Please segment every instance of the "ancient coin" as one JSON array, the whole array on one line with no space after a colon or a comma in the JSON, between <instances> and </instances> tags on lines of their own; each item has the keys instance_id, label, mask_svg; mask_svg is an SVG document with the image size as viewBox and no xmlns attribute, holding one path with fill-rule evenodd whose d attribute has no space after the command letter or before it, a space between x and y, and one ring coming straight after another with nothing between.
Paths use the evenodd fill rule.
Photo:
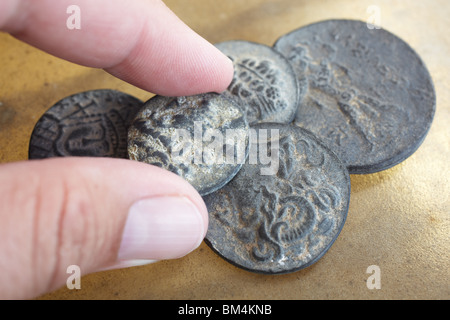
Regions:
<instances>
[{"instance_id":1,"label":"ancient coin","mask_svg":"<svg viewBox=\"0 0 450 320\"><path fill-rule=\"evenodd\" d=\"M104 157L127 158L127 129L135 115L142 105L141 101L127 94L113 90L95 90L78 93L62 99L45 112L36 124L31 136L29 147L29 159L40 159L52 157L79 156Z\"/></svg>"},{"instance_id":2,"label":"ancient coin","mask_svg":"<svg viewBox=\"0 0 450 320\"><path fill-rule=\"evenodd\" d=\"M238 106L232 101L218 94L209 93L200 95L185 97L172 97L156 96L146 102L143 108L137 114L129 130L128 139L128 153L130 159L162 167L179 175L192 184L201 195L205 195L219 189L235 176L245 161L248 151L248 125L245 117Z\"/></svg>"},{"instance_id":3,"label":"ancient coin","mask_svg":"<svg viewBox=\"0 0 450 320\"><path fill-rule=\"evenodd\" d=\"M305 90L299 89L295 75L291 66L283 56L271 48L265 45L246 41L229 41L216 44L216 47L229 57L233 62L235 70L233 79L226 92L227 96L234 100L240 105L244 112L250 125L262 122L270 122L289 123L293 121L296 113L298 101Z\"/></svg>"},{"instance_id":4,"label":"ancient coin","mask_svg":"<svg viewBox=\"0 0 450 320\"><path fill-rule=\"evenodd\" d=\"M250 127L250 147L248 159L234 179L222 188L204 198L209 211L209 226L205 241L211 248L228 261L237 266L253 272L271 274L289 273L309 266L321 258L334 242L343 227L348 211L350 196L350 181L347 169L337 156L311 133L293 124L287 125L265 123Z\"/></svg>"},{"instance_id":5,"label":"ancient coin","mask_svg":"<svg viewBox=\"0 0 450 320\"><path fill-rule=\"evenodd\" d=\"M349 20L328 20L303 27L283 36L275 42L274 48L283 54L291 63L301 83L307 83L308 90L298 109L295 123L311 131L328 145L347 165L350 173L371 173L390 168L409 157L421 144L430 128L435 112L435 92L431 77L420 57L407 43L384 29L370 29L365 22Z\"/></svg>"}]
</instances>

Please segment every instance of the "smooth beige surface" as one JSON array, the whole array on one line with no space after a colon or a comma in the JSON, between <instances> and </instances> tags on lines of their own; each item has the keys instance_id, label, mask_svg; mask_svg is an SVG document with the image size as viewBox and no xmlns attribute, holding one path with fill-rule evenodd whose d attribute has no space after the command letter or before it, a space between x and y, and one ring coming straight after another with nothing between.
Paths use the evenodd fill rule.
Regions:
<instances>
[{"instance_id":1,"label":"smooth beige surface","mask_svg":"<svg viewBox=\"0 0 450 320\"><path fill-rule=\"evenodd\" d=\"M450 3L446 0L422 1L418 0L386 1L341 0L319 1L283 0L274 1L254 0L170 0L165 3L198 33L213 43L234 39L243 39L271 45L279 36L306 24L330 18L348 18L366 21L370 16L366 9L373 4L380 9L381 25L409 43L425 61L434 81L437 97L437 107L434 121L428 136L418 151L400 165L380 173L362 176L351 176L352 194L347 221L338 239L325 256L311 267L292 274L273 276L255 274L236 268L220 258L203 243L196 251L181 259L161 262L146 266L98 273L81 277L81 290L69 290L65 287L40 298L47 299L450 299L450 175L449 170L450 148ZM78 66L45 54L6 35L0 34L0 162L8 162L27 159L29 137L36 121L53 103L73 93L98 88L118 89L145 100L153 95L116 79L102 71ZM370 265L378 265L381 271L381 289L368 290L366 282L369 275L366 271Z\"/></svg>"}]
</instances>

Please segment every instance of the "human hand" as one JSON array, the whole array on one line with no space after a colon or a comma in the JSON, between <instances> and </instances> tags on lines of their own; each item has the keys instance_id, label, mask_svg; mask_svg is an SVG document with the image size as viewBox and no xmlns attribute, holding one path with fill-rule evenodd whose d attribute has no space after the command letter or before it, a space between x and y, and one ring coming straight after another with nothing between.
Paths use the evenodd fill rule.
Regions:
<instances>
[{"instance_id":1,"label":"human hand","mask_svg":"<svg viewBox=\"0 0 450 320\"><path fill-rule=\"evenodd\" d=\"M206 206L194 188L177 175L153 166L128 160L99 158L53 158L0 165L0 279L0 299L32 298L62 286L68 277L67 266L78 265L83 275L103 269L143 264L151 261L181 257L198 247L205 236L208 223ZM172 96L190 95L205 92L220 92L226 89L233 75L232 63L223 54L180 21L160 0L124 0L44 0L36 1L2 0L0 4L0 29L10 33L15 37L54 55L85 66L105 69L109 73L150 92ZM82 27L79 31L66 29L67 7L77 4L81 10Z\"/></svg>"}]
</instances>

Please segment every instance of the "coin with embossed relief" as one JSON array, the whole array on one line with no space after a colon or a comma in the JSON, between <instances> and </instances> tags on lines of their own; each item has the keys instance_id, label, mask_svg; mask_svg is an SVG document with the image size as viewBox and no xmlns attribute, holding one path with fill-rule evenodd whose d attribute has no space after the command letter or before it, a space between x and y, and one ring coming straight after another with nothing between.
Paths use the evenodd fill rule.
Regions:
<instances>
[{"instance_id":1,"label":"coin with embossed relief","mask_svg":"<svg viewBox=\"0 0 450 320\"><path fill-rule=\"evenodd\" d=\"M274 48L283 54L292 64L300 82L307 83L308 89L298 109L295 123L311 131L324 141L347 165L350 173L371 173L387 169L403 161L416 151L423 141L430 128L434 116L436 99L433 82L424 63L415 51L404 41L384 29L376 29L364 22L351 20L327 20L303 27L283 36L276 41Z\"/></svg>"},{"instance_id":2,"label":"coin with embossed relief","mask_svg":"<svg viewBox=\"0 0 450 320\"><path fill-rule=\"evenodd\" d=\"M131 122L143 103L138 99L130 95L114 90L95 90L78 93L62 99L45 112L36 124L31 136L29 147L29 159L40 159L52 157L79 156L127 158L127 131Z\"/></svg>"},{"instance_id":3,"label":"coin with embossed relief","mask_svg":"<svg viewBox=\"0 0 450 320\"><path fill-rule=\"evenodd\" d=\"M350 197L350 181L347 168L338 157L311 133L293 124L279 124L263 123L251 127L249 136L250 144L248 159L239 172L226 186L204 198L209 212L209 226L205 241L215 252L234 265L253 272L269 274L279 274L293 272L309 266L317 261L326 253L340 233L346 219Z\"/></svg>"},{"instance_id":4,"label":"coin with embossed relief","mask_svg":"<svg viewBox=\"0 0 450 320\"><path fill-rule=\"evenodd\" d=\"M218 94L209 93L194 96L182 97L172 97L156 96L147 101L136 116L128 132L128 153L130 159L159 166L179 175L189 182L202 195L206 195L220 188L233 178L246 160L248 149L248 125L245 117L238 106L232 101Z\"/></svg>"},{"instance_id":5,"label":"coin with embossed relief","mask_svg":"<svg viewBox=\"0 0 450 320\"><path fill-rule=\"evenodd\" d=\"M233 79L225 94L239 104L245 114L250 125L262 122L268 122L289 123L294 120L298 102L304 93L304 87L299 88L296 77L290 64L283 56L272 48L262 44L239 40L229 41L216 44L216 47L220 50L232 60L235 70Z\"/></svg>"}]
</instances>

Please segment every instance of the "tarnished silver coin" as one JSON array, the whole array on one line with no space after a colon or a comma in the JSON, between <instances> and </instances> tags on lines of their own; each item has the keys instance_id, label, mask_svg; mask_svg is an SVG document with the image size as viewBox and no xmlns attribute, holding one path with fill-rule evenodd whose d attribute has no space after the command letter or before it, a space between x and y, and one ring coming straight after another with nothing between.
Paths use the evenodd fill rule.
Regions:
<instances>
[{"instance_id":1,"label":"tarnished silver coin","mask_svg":"<svg viewBox=\"0 0 450 320\"><path fill-rule=\"evenodd\" d=\"M179 175L192 184L201 195L206 195L220 188L233 178L245 161L248 151L248 125L245 117L238 106L232 101L218 94L211 93L186 97L172 97L156 96L147 101L134 120L128 132L128 153L130 159L159 166Z\"/></svg>"},{"instance_id":2,"label":"tarnished silver coin","mask_svg":"<svg viewBox=\"0 0 450 320\"><path fill-rule=\"evenodd\" d=\"M283 36L275 42L274 48L283 54L291 63L301 83L307 83L308 90L298 109L295 122L298 125L311 131L328 145L347 165L350 173L371 173L390 168L409 157L421 144L430 128L435 112L435 91L429 72L417 53L405 42L388 31L381 29L370 29L365 22L349 20L328 20L303 27Z\"/></svg>"},{"instance_id":3,"label":"tarnished silver coin","mask_svg":"<svg viewBox=\"0 0 450 320\"><path fill-rule=\"evenodd\" d=\"M51 107L37 122L31 136L29 147L29 159L40 159L52 157L79 156L127 158L127 130L132 120L143 103L139 100L127 94L113 90L93 90L75 94L61 100Z\"/></svg>"},{"instance_id":4,"label":"tarnished silver coin","mask_svg":"<svg viewBox=\"0 0 450 320\"><path fill-rule=\"evenodd\" d=\"M298 101L305 90L298 87L296 77L291 66L286 59L272 48L265 45L246 41L240 41L236 40L219 43L215 46L233 61L235 70L234 77L225 94L239 104L245 114L250 125L255 123L268 122L289 123L293 121L296 113Z\"/></svg>"},{"instance_id":5,"label":"tarnished silver coin","mask_svg":"<svg viewBox=\"0 0 450 320\"><path fill-rule=\"evenodd\" d=\"M311 133L295 125L267 124L258 124L250 129L250 145L248 160L233 180L216 192L204 197L209 213L209 228L205 239L208 245L221 256L233 264L250 271L269 274L277 274L293 272L311 265L321 258L334 242L343 227L348 211L350 196L350 181L347 169L340 159ZM270 162L266 159L270 153Z\"/></svg>"}]
</instances>

